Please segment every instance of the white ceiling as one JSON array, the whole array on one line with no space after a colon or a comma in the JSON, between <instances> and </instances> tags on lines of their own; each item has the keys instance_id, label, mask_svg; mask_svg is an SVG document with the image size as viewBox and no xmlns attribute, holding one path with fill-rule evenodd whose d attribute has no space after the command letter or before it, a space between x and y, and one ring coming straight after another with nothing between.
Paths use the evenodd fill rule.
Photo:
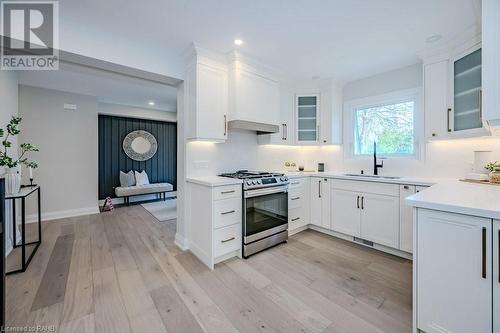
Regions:
<instances>
[{"instance_id":1,"label":"white ceiling","mask_svg":"<svg viewBox=\"0 0 500 333\"><path fill-rule=\"evenodd\" d=\"M153 82L111 73L79 66L61 63L60 70L56 71L26 71L20 72L19 79L20 84L86 95L95 96L101 102L125 105L164 111L176 111L176 88ZM152 101L156 104L152 107L147 102Z\"/></svg>"},{"instance_id":2,"label":"white ceiling","mask_svg":"<svg viewBox=\"0 0 500 333\"><path fill-rule=\"evenodd\" d=\"M176 77L182 78L182 54L192 41L206 48L226 53L234 48L233 41L237 37L244 41L241 50L258 58L263 62L297 78L309 78L313 76L349 81L405 66L418 62L416 54L427 47L426 38L439 33L443 38L438 44L451 39L480 20L480 0L202 0L149 0L145 1L101 0L60 0L60 45L62 49Z\"/></svg>"}]
</instances>

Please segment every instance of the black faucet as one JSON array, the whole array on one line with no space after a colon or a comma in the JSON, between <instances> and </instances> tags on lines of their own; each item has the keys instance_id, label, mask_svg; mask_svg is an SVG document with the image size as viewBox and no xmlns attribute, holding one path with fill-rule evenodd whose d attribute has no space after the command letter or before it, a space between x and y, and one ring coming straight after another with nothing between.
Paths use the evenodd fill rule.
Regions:
<instances>
[{"instance_id":1,"label":"black faucet","mask_svg":"<svg viewBox=\"0 0 500 333\"><path fill-rule=\"evenodd\" d=\"M383 166L383 161L382 159L381 164L378 164L377 161L376 146L376 142L374 142L374 151L373 155L374 163L374 175L378 175L378 168L382 168Z\"/></svg>"}]
</instances>

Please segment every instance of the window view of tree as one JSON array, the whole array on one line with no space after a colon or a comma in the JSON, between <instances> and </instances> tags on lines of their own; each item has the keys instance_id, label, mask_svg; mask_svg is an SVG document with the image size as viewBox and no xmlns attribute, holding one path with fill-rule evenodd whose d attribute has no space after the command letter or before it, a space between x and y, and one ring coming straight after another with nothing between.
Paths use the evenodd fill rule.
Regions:
<instances>
[{"instance_id":1,"label":"window view of tree","mask_svg":"<svg viewBox=\"0 0 500 333\"><path fill-rule=\"evenodd\" d=\"M389 155L393 154L402 155L410 155L414 153L414 101L407 101L398 103L360 109L355 110L355 129L354 133L355 137L355 155L373 154L373 143L377 141L377 153L383 155Z\"/></svg>"}]
</instances>

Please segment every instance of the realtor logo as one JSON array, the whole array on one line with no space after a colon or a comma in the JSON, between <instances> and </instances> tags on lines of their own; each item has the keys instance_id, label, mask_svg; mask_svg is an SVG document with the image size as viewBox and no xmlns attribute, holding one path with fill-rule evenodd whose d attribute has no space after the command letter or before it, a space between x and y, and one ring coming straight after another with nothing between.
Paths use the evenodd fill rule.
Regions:
<instances>
[{"instance_id":1,"label":"realtor logo","mask_svg":"<svg viewBox=\"0 0 500 333\"><path fill-rule=\"evenodd\" d=\"M58 40L58 1L1 1L1 22L0 31L1 41L0 68L4 70L58 70L59 49Z\"/></svg>"}]
</instances>

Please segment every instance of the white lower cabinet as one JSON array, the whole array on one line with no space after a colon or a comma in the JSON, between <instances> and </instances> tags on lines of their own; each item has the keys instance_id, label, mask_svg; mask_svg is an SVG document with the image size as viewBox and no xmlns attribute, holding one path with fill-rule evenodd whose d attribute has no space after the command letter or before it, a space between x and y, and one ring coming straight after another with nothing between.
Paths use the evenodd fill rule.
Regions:
<instances>
[{"instance_id":1,"label":"white lower cabinet","mask_svg":"<svg viewBox=\"0 0 500 333\"><path fill-rule=\"evenodd\" d=\"M309 201L310 203L309 177L299 178L290 179L289 187L288 200L288 222L289 224L288 229L290 233L297 229L306 226L309 222Z\"/></svg>"},{"instance_id":2,"label":"white lower cabinet","mask_svg":"<svg viewBox=\"0 0 500 333\"><path fill-rule=\"evenodd\" d=\"M492 332L492 294L492 241L492 220L483 218L423 209L418 208L417 212L416 233L416 256L414 263L416 271L416 321L417 329L427 333L436 333L451 332L455 333ZM497 309L494 316L498 319L500 313ZM498 305L498 286L496 290Z\"/></svg>"},{"instance_id":3,"label":"white lower cabinet","mask_svg":"<svg viewBox=\"0 0 500 333\"><path fill-rule=\"evenodd\" d=\"M383 184L379 183L341 180L334 180L332 183L332 230L393 248L399 248L399 211L400 207L399 192L399 185L393 184Z\"/></svg>"},{"instance_id":4,"label":"white lower cabinet","mask_svg":"<svg viewBox=\"0 0 500 333\"><path fill-rule=\"evenodd\" d=\"M500 221L496 219L493 223L493 268L493 312L495 315L493 316L494 326L493 333L500 333Z\"/></svg>"},{"instance_id":5,"label":"white lower cabinet","mask_svg":"<svg viewBox=\"0 0 500 333\"><path fill-rule=\"evenodd\" d=\"M361 221L360 198L359 193L337 189L332 189L331 206L332 204L332 230L353 236L360 237L361 231Z\"/></svg>"},{"instance_id":6,"label":"white lower cabinet","mask_svg":"<svg viewBox=\"0 0 500 333\"><path fill-rule=\"evenodd\" d=\"M367 240L383 245L395 248L399 248L399 197L367 193L363 193L361 199L361 232L360 237Z\"/></svg>"},{"instance_id":7,"label":"white lower cabinet","mask_svg":"<svg viewBox=\"0 0 500 333\"><path fill-rule=\"evenodd\" d=\"M322 227L326 229L331 229L330 216L331 212L330 191L330 183L329 179L325 178L320 178L313 177L311 180L310 219L310 223L317 226Z\"/></svg>"},{"instance_id":8,"label":"white lower cabinet","mask_svg":"<svg viewBox=\"0 0 500 333\"><path fill-rule=\"evenodd\" d=\"M399 228L400 232L399 247L400 250L410 253L413 253L413 207L406 203L406 198L427 188L429 186L402 185L400 185L400 224Z\"/></svg>"},{"instance_id":9,"label":"white lower cabinet","mask_svg":"<svg viewBox=\"0 0 500 333\"><path fill-rule=\"evenodd\" d=\"M217 186L213 187L193 183L189 183L187 191L190 202L196 203L196 209L190 210L187 217L190 228L189 235L189 249L194 254L206 265L213 270L215 264L232 257L241 255L242 233L242 184Z\"/></svg>"}]
</instances>

